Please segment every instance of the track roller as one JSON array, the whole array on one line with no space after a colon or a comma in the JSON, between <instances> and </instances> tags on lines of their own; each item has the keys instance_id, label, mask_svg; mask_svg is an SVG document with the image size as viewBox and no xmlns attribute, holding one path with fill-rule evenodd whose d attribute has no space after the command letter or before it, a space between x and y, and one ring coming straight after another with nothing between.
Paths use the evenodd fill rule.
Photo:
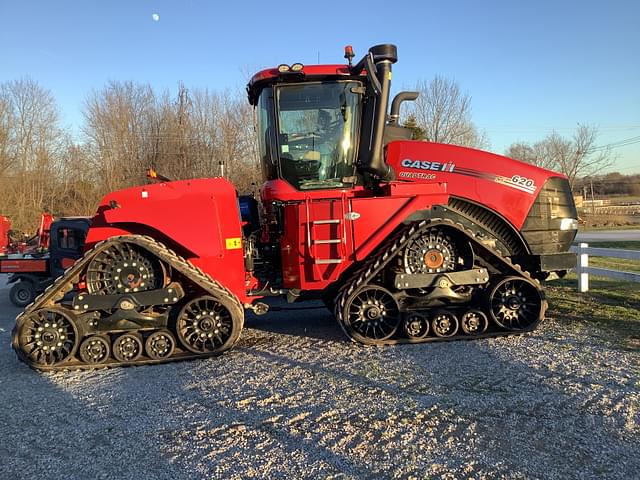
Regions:
<instances>
[{"instance_id":1,"label":"track roller","mask_svg":"<svg viewBox=\"0 0 640 480\"><path fill-rule=\"evenodd\" d=\"M436 336L444 338L453 336L457 333L459 326L458 320L454 313L446 310L437 310L433 315L431 322L432 331Z\"/></svg>"},{"instance_id":2,"label":"track roller","mask_svg":"<svg viewBox=\"0 0 640 480\"><path fill-rule=\"evenodd\" d=\"M429 334L430 328L429 320L422 315L417 313L410 313L405 318L402 324L404 332L408 338L417 340L425 338Z\"/></svg>"},{"instance_id":3,"label":"track roller","mask_svg":"<svg viewBox=\"0 0 640 480\"><path fill-rule=\"evenodd\" d=\"M172 355L175 349L176 343L175 337L167 330L162 330L151 333L145 341L145 353L149 358L157 360L168 358Z\"/></svg>"},{"instance_id":4,"label":"track roller","mask_svg":"<svg viewBox=\"0 0 640 480\"><path fill-rule=\"evenodd\" d=\"M142 354L143 348L142 342L138 334L126 333L119 336L114 340L112 349L114 358L121 362L135 362L140 356Z\"/></svg>"},{"instance_id":5,"label":"track roller","mask_svg":"<svg viewBox=\"0 0 640 480\"><path fill-rule=\"evenodd\" d=\"M97 365L104 363L109 359L111 350L110 346L110 342L107 337L100 335L94 335L84 339L79 348L79 354L82 361L88 364Z\"/></svg>"},{"instance_id":6,"label":"track roller","mask_svg":"<svg viewBox=\"0 0 640 480\"><path fill-rule=\"evenodd\" d=\"M461 327L464 333L472 336L484 333L488 327L488 320L486 315L481 310L473 309L475 310L470 310L463 314L461 318Z\"/></svg>"}]
</instances>

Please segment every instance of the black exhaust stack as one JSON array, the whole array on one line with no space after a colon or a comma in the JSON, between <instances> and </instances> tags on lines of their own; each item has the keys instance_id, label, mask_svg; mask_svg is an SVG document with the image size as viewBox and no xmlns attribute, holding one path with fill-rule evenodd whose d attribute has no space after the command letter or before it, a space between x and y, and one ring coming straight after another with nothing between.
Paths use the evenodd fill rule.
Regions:
<instances>
[{"instance_id":1,"label":"black exhaust stack","mask_svg":"<svg viewBox=\"0 0 640 480\"><path fill-rule=\"evenodd\" d=\"M382 181L389 181L395 178L394 171L385 163L383 150L384 144L384 135L389 99L392 64L397 63L397 49L395 45L389 44L382 44L370 48L368 54L351 70L358 74L365 68L370 82L367 95L367 114L363 126L364 139L368 140L368 145L361 145L361 168ZM366 135L367 130L370 135Z\"/></svg>"},{"instance_id":2,"label":"black exhaust stack","mask_svg":"<svg viewBox=\"0 0 640 480\"><path fill-rule=\"evenodd\" d=\"M389 124L393 125L397 125L399 123L400 113L400 108L401 104L405 101L414 101L419 97L420 93L411 91L405 91L397 94L392 102L389 120Z\"/></svg>"}]
</instances>

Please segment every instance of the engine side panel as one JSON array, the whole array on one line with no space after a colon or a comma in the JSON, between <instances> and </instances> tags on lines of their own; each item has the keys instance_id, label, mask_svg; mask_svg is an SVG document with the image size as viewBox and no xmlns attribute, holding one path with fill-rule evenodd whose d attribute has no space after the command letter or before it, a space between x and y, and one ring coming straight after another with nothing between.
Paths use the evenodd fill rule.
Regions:
<instances>
[{"instance_id":1,"label":"engine side panel","mask_svg":"<svg viewBox=\"0 0 640 480\"><path fill-rule=\"evenodd\" d=\"M418 182L447 182L449 193L454 196L469 199L497 212L509 221L516 229L521 230L529 212L543 185L550 177L558 174L538 167L492 153L458 146L418 141L398 141L387 144L387 160L394 170L399 180Z\"/></svg>"},{"instance_id":2,"label":"engine side panel","mask_svg":"<svg viewBox=\"0 0 640 480\"><path fill-rule=\"evenodd\" d=\"M200 268L244 301L246 300L245 276L240 216L235 187L226 180L220 178L177 181L140 186L112 192L102 199L87 236L86 249L92 248L96 243L116 235L137 234L150 236L163 243Z\"/></svg>"}]
</instances>

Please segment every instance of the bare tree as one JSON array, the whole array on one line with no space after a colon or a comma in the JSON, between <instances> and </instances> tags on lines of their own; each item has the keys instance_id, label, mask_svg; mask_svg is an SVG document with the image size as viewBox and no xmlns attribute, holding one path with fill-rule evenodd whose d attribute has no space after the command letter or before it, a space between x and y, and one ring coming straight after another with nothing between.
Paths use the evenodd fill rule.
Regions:
<instances>
[{"instance_id":1,"label":"bare tree","mask_svg":"<svg viewBox=\"0 0 640 480\"><path fill-rule=\"evenodd\" d=\"M102 90L91 94L85 102L85 125L84 129L95 167L100 172L105 192L143 182L145 169L148 165L148 159L153 156L150 134L154 131L150 126L154 120L155 96L149 85L138 85L131 82L111 82Z\"/></svg>"},{"instance_id":2,"label":"bare tree","mask_svg":"<svg viewBox=\"0 0 640 480\"><path fill-rule=\"evenodd\" d=\"M590 175L612 165L611 153L609 148L596 146L598 132L597 127L579 124L571 139L560 136L557 132L553 132L541 141L531 145L521 142L516 142L509 147L505 154L510 157L514 158L545 168L559 171L568 177L572 189L577 177Z\"/></svg>"},{"instance_id":3,"label":"bare tree","mask_svg":"<svg viewBox=\"0 0 640 480\"><path fill-rule=\"evenodd\" d=\"M142 177L146 168L153 166L164 175L173 179L180 179L221 175L223 171L242 190L259 179L260 170L257 166L252 113L242 94L212 92L206 89L189 90L181 83L175 98L166 92L159 97L149 86L112 82L102 90L89 96L85 106L85 130L91 156L103 180L102 192L108 191L144 181Z\"/></svg>"},{"instance_id":4,"label":"bare tree","mask_svg":"<svg viewBox=\"0 0 640 480\"><path fill-rule=\"evenodd\" d=\"M416 126L424 132L424 139L433 142L446 143L481 148L485 148L489 145L485 134L480 133L471 119L471 98L466 94L461 92L456 81L439 76L437 76L429 82L420 79L416 85L416 90L421 94L409 109L409 118L415 119Z\"/></svg>"},{"instance_id":5,"label":"bare tree","mask_svg":"<svg viewBox=\"0 0 640 480\"><path fill-rule=\"evenodd\" d=\"M11 216L14 226L23 230L31 230L36 223L40 212L48 207L46 200L57 178L60 157L63 152L63 133L58 124L58 109L51 92L42 88L34 81L27 77L0 85L0 165L4 181L2 198L0 208Z\"/></svg>"}]
</instances>

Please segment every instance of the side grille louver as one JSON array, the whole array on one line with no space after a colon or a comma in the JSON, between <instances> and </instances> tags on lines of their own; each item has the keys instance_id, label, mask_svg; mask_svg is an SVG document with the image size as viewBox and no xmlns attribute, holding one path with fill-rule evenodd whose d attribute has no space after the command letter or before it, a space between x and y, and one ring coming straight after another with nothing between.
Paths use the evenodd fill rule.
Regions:
<instances>
[{"instance_id":1,"label":"side grille louver","mask_svg":"<svg viewBox=\"0 0 640 480\"><path fill-rule=\"evenodd\" d=\"M480 206L458 198L450 197L448 207L452 210L477 224L504 244L513 255L519 255L528 253L523 246L521 241L506 222L496 215Z\"/></svg>"}]
</instances>

